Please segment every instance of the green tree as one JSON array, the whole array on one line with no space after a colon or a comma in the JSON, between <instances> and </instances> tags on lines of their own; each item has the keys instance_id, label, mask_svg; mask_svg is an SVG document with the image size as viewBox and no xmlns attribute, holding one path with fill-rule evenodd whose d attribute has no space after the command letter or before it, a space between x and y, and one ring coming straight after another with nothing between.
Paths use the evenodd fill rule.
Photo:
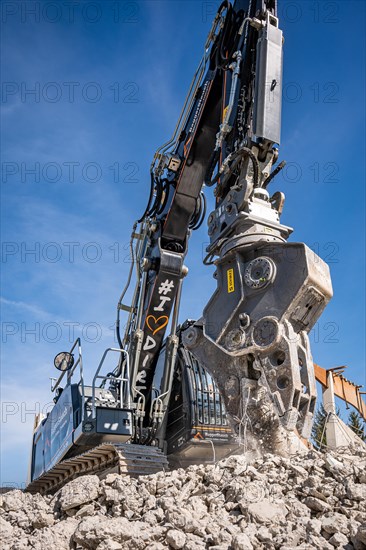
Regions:
<instances>
[{"instance_id":1,"label":"green tree","mask_svg":"<svg viewBox=\"0 0 366 550\"><path fill-rule=\"evenodd\" d=\"M321 404L317 409L312 429L312 438L315 448L318 450L327 445L326 438L326 433L325 426L328 415L324 408L323 404Z\"/></svg>"},{"instance_id":2,"label":"green tree","mask_svg":"<svg viewBox=\"0 0 366 550\"><path fill-rule=\"evenodd\" d=\"M349 415L347 424L356 435L366 442L365 425L364 421L358 413L354 411L352 411Z\"/></svg>"}]
</instances>

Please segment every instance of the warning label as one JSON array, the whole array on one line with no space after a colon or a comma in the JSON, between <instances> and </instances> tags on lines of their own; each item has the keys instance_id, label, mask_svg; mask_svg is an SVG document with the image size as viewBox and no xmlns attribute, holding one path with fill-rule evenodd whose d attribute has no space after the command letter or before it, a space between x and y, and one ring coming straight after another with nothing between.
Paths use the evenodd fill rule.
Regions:
<instances>
[{"instance_id":1,"label":"warning label","mask_svg":"<svg viewBox=\"0 0 366 550\"><path fill-rule=\"evenodd\" d=\"M235 291L234 273L234 269L232 268L227 271L227 281L228 293L231 293Z\"/></svg>"}]
</instances>

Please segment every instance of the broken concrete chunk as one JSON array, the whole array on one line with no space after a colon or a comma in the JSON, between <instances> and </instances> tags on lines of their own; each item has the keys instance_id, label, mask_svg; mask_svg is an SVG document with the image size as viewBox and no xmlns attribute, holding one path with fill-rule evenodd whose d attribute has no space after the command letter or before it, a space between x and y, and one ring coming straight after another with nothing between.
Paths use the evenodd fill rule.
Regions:
<instances>
[{"instance_id":1,"label":"broken concrete chunk","mask_svg":"<svg viewBox=\"0 0 366 550\"><path fill-rule=\"evenodd\" d=\"M232 546L233 550L252 550L253 546L248 536L244 533L240 533L240 534L234 536L232 542Z\"/></svg>"},{"instance_id":2,"label":"broken concrete chunk","mask_svg":"<svg viewBox=\"0 0 366 550\"><path fill-rule=\"evenodd\" d=\"M59 495L59 500L61 508L64 512L90 502L97 498L99 495L99 484L100 484L98 476L94 475L87 475L75 479L70 482L61 489Z\"/></svg>"},{"instance_id":3,"label":"broken concrete chunk","mask_svg":"<svg viewBox=\"0 0 366 550\"><path fill-rule=\"evenodd\" d=\"M364 544L366 547L366 523L360 525L355 536L355 540L360 543Z\"/></svg>"},{"instance_id":4,"label":"broken concrete chunk","mask_svg":"<svg viewBox=\"0 0 366 550\"><path fill-rule=\"evenodd\" d=\"M364 484L356 484L351 482L347 484L347 495L349 499L359 501L366 501L366 485Z\"/></svg>"},{"instance_id":5,"label":"broken concrete chunk","mask_svg":"<svg viewBox=\"0 0 366 550\"><path fill-rule=\"evenodd\" d=\"M258 502L249 504L248 509L249 514L256 522L266 524L270 524L279 521L287 516L288 512L287 508L283 502L274 503L269 500L265 499Z\"/></svg>"},{"instance_id":6,"label":"broken concrete chunk","mask_svg":"<svg viewBox=\"0 0 366 550\"><path fill-rule=\"evenodd\" d=\"M348 543L348 537L341 533L335 533L329 540L329 544L330 544L336 548L344 548Z\"/></svg>"},{"instance_id":7,"label":"broken concrete chunk","mask_svg":"<svg viewBox=\"0 0 366 550\"><path fill-rule=\"evenodd\" d=\"M183 549L186 541L186 535L181 531L174 529L172 529L167 532L166 537L166 541L172 548L176 550Z\"/></svg>"},{"instance_id":8,"label":"broken concrete chunk","mask_svg":"<svg viewBox=\"0 0 366 550\"><path fill-rule=\"evenodd\" d=\"M318 499L319 498L309 496L304 499L304 504L313 511L315 512L319 512L323 513L329 511L331 508L329 504L325 501Z\"/></svg>"}]
</instances>

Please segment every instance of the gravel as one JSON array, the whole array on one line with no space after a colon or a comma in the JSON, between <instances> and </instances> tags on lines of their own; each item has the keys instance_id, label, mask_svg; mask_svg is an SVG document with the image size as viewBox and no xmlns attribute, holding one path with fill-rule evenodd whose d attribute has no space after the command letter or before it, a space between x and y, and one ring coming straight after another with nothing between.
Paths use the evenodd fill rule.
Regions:
<instances>
[{"instance_id":1,"label":"gravel","mask_svg":"<svg viewBox=\"0 0 366 550\"><path fill-rule=\"evenodd\" d=\"M366 550L366 451L361 449L352 451L322 454L311 450L305 455L286 458L269 455L248 464L244 456L236 455L211 465L198 465L142 477L136 479L111 473L103 480L92 474L75 479L52 496L31 495L14 489L0 496L0 528L2 539L2 550L88 549L93 550L158 550L169 549L256 550L329 549Z\"/></svg>"}]
</instances>

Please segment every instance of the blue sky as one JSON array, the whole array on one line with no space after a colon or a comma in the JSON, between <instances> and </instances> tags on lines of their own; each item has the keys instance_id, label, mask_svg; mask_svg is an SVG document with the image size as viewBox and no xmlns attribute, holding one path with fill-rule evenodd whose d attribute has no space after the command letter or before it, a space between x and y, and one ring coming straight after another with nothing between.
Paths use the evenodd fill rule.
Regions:
<instances>
[{"instance_id":1,"label":"blue sky","mask_svg":"<svg viewBox=\"0 0 366 550\"><path fill-rule=\"evenodd\" d=\"M218 2L174 1L108 2L77 2L72 9L61 3L23 1L3 3L2 22L2 270L2 457L1 484L25 482L30 449L33 412L50 410L49 376L54 376L53 358L57 351L70 349L73 337L83 337L84 364L89 381L104 349L114 343L115 305L129 269L128 244L132 223L142 213L148 194L150 162L157 147L171 136ZM295 228L291 241L304 241L330 264L335 295L311 336L314 360L326 368L348 364L347 378L365 385L365 298L364 294L365 144L364 94L365 90L365 4L361 1L333 2L279 1L280 25L285 34L283 124L280 158L288 160L288 169L272 183L272 190L283 190L287 196L282 222ZM198 318L215 287L211 269L201 265L203 251L208 241L205 225L192 236L187 264L191 272L186 280L180 318ZM38 4L39 13L29 13ZM344 23L352 16L352 25Z\"/></svg>"}]
</instances>

